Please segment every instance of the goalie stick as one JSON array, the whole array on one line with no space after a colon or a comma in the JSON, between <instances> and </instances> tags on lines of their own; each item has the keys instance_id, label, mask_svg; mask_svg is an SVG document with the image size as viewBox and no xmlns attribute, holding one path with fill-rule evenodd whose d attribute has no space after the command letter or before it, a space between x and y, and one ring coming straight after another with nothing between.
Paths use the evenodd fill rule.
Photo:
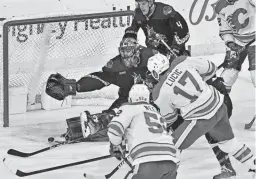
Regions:
<instances>
[{"instance_id":1,"label":"goalie stick","mask_svg":"<svg viewBox=\"0 0 256 179\"><path fill-rule=\"evenodd\" d=\"M133 169L131 164L130 163L127 158L123 158L123 160L109 173L105 175L94 175L86 173L84 173L84 177L90 179L108 179L112 177L125 163L128 164L131 169ZM128 172L127 176L129 174ZM126 175L125 179L127 177Z\"/></svg>"},{"instance_id":2,"label":"goalie stick","mask_svg":"<svg viewBox=\"0 0 256 179\"><path fill-rule=\"evenodd\" d=\"M98 157L86 160L75 162L67 164L57 166L43 169L33 171L29 172L25 172L18 169L12 168L11 166L7 166L7 159L5 158L4 157L3 162L5 165L11 172L20 177L24 177L41 173L43 173L47 172L64 168L74 166L83 164L97 161L113 157L110 155L106 155L104 156Z\"/></svg>"}]
</instances>

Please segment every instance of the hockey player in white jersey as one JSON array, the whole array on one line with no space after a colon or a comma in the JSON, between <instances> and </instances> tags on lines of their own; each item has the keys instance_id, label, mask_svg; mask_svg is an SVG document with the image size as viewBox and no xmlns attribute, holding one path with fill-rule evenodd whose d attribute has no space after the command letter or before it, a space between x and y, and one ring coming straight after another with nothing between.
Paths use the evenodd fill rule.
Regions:
<instances>
[{"instance_id":1,"label":"hockey player in white jersey","mask_svg":"<svg viewBox=\"0 0 256 179\"><path fill-rule=\"evenodd\" d=\"M179 161L177 157L178 151L174 146L173 141L172 143L173 138L167 134L166 127L166 120L160 115L158 111L153 105L149 104L150 100L150 93L147 86L142 84L136 84L130 89L128 103L123 105L119 109L118 116L115 116L109 124L108 130L108 134L111 145L111 154L119 155L123 153L122 141L125 139L127 141L128 145L129 154L133 161L132 165L134 166L132 179L176 179L177 173L177 169Z\"/></svg>"},{"instance_id":2,"label":"hockey player in white jersey","mask_svg":"<svg viewBox=\"0 0 256 179\"><path fill-rule=\"evenodd\" d=\"M216 13L219 25L219 34L222 39L227 47L226 56L223 64L224 70L221 75L223 79L227 89L230 91L233 84L234 84L238 77L239 72L246 57L248 57L249 65L249 70L251 74L251 79L254 86L256 88L255 73L255 42L253 43L246 49L239 54L236 53L247 44L255 39L255 16L256 12L255 5L255 0L219 0L216 4L214 9Z\"/></svg>"},{"instance_id":3,"label":"hockey player in white jersey","mask_svg":"<svg viewBox=\"0 0 256 179\"><path fill-rule=\"evenodd\" d=\"M202 58L196 57L186 57L182 56L175 59L169 65L169 60L164 55L158 54L148 59L148 69L156 80L160 80L155 86L152 93L154 102L159 108L162 116L168 121L175 121L176 119L177 109L179 109L182 117L184 118L184 122L171 134L174 138L175 147L181 150L188 149L198 138L207 133L218 142L218 146L225 152L229 154L242 163L246 163L250 168L247 174L251 175L255 175L255 163L256 161L250 149L244 144L238 141L235 137L228 119L227 110L226 106L223 102L223 95L212 86L208 85L205 81L211 78L215 73L217 69L214 63Z\"/></svg>"}]
</instances>

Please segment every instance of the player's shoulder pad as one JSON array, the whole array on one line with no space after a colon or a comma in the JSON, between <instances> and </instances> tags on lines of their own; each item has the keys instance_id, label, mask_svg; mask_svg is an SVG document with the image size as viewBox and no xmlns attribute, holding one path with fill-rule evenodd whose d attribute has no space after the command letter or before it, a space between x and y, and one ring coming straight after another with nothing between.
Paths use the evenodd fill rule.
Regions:
<instances>
[{"instance_id":1,"label":"player's shoulder pad","mask_svg":"<svg viewBox=\"0 0 256 179\"><path fill-rule=\"evenodd\" d=\"M121 58L120 55L117 55L117 56L111 59L107 62L103 68L103 71L113 71L113 72L117 70L115 69L117 69L119 65L120 59Z\"/></svg>"},{"instance_id":2,"label":"player's shoulder pad","mask_svg":"<svg viewBox=\"0 0 256 179\"><path fill-rule=\"evenodd\" d=\"M160 2L156 3L157 5L157 11L164 17L174 17L176 13L176 12L173 7L167 4L161 3Z\"/></svg>"},{"instance_id":3,"label":"player's shoulder pad","mask_svg":"<svg viewBox=\"0 0 256 179\"><path fill-rule=\"evenodd\" d=\"M154 55L158 53L158 51L151 48L149 48L141 46L140 51L140 59L141 61L140 66L147 66L148 59Z\"/></svg>"},{"instance_id":4,"label":"player's shoulder pad","mask_svg":"<svg viewBox=\"0 0 256 179\"><path fill-rule=\"evenodd\" d=\"M136 8L134 14L134 20L138 21L139 24L141 21L145 21L146 19L142 12L139 8Z\"/></svg>"},{"instance_id":5,"label":"player's shoulder pad","mask_svg":"<svg viewBox=\"0 0 256 179\"><path fill-rule=\"evenodd\" d=\"M118 110L122 111L120 113L120 115L123 111L125 114L131 114L136 115L139 110L138 109L138 105L136 105L133 103L125 102L127 103L124 103L120 106Z\"/></svg>"}]
</instances>

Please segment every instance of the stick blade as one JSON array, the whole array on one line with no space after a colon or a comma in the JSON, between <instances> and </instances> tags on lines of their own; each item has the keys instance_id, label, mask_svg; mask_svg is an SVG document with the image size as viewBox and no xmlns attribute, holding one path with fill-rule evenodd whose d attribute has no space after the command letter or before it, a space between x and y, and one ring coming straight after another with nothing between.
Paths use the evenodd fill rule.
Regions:
<instances>
[{"instance_id":1,"label":"stick blade","mask_svg":"<svg viewBox=\"0 0 256 179\"><path fill-rule=\"evenodd\" d=\"M244 125L246 126L243 128L247 130L251 128L255 121L255 116L252 121L249 123Z\"/></svg>"},{"instance_id":2,"label":"stick blade","mask_svg":"<svg viewBox=\"0 0 256 179\"><path fill-rule=\"evenodd\" d=\"M20 157L28 157L29 155L29 154L18 151L13 149L9 149L7 152L7 154Z\"/></svg>"},{"instance_id":3,"label":"stick blade","mask_svg":"<svg viewBox=\"0 0 256 179\"><path fill-rule=\"evenodd\" d=\"M27 176L27 173L24 172L20 170L17 170L16 173L16 175L20 177L24 177Z\"/></svg>"},{"instance_id":4,"label":"stick blade","mask_svg":"<svg viewBox=\"0 0 256 179\"><path fill-rule=\"evenodd\" d=\"M17 170L17 169L11 160L9 160L6 158L4 158L3 161L4 166L11 172L14 174L16 174Z\"/></svg>"},{"instance_id":5,"label":"stick blade","mask_svg":"<svg viewBox=\"0 0 256 179\"><path fill-rule=\"evenodd\" d=\"M106 177L101 175L102 176L98 175L94 175L86 173L84 173L84 177L88 179L106 179Z\"/></svg>"}]
</instances>

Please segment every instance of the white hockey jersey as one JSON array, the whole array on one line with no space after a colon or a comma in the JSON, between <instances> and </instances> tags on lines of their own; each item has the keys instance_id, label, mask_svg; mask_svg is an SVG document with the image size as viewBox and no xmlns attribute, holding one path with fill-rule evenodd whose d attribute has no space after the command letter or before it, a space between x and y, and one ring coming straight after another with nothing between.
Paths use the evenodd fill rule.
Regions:
<instances>
[{"instance_id":1,"label":"white hockey jersey","mask_svg":"<svg viewBox=\"0 0 256 179\"><path fill-rule=\"evenodd\" d=\"M168 121L176 120L173 118L176 109L180 109L181 115L185 120L209 119L213 116L223 103L224 96L219 93L214 87L210 86L205 82L213 76L216 72L217 68L215 64L203 58L206 57L186 57L182 56L175 59L171 64L171 66L168 70L164 75L160 77L159 83L155 86L152 93L154 102L160 109L161 115L165 117Z\"/></svg>"},{"instance_id":2,"label":"white hockey jersey","mask_svg":"<svg viewBox=\"0 0 256 179\"><path fill-rule=\"evenodd\" d=\"M176 163L180 161L177 157L177 151L173 143L173 138L167 134L166 129L166 122L157 111L156 108L149 104L145 103L137 103L129 104L127 103L119 108L119 115L113 118L109 125L108 130L108 134L110 142L115 145L119 145L123 141L123 135L128 143L128 147L130 155L133 160L133 165L153 161L171 160Z\"/></svg>"},{"instance_id":3,"label":"white hockey jersey","mask_svg":"<svg viewBox=\"0 0 256 179\"><path fill-rule=\"evenodd\" d=\"M220 0L216 3L215 10L215 11L217 15L218 22L220 27L219 32L220 37L224 40L225 44L230 41L234 42L239 45L244 46L249 42L255 38L255 0L237 0L233 3L235 4L230 4L225 0ZM255 45L254 43L251 45Z\"/></svg>"}]
</instances>

